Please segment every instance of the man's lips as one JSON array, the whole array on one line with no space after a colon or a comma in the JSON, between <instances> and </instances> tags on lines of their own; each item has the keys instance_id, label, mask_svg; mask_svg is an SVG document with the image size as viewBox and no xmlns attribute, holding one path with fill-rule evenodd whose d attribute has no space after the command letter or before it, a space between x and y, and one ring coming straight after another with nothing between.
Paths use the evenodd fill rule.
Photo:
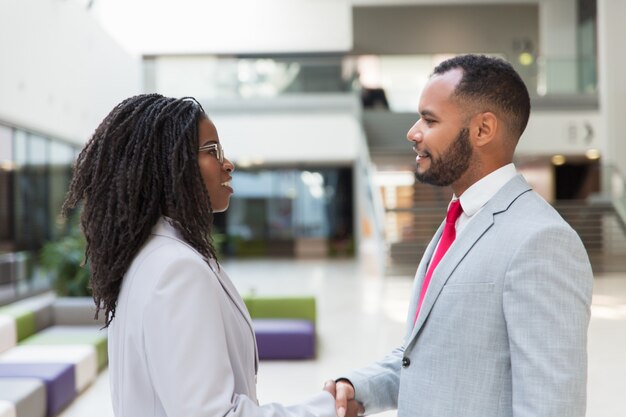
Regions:
<instances>
[{"instance_id":1,"label":"man's lips","mask_svg":"<svg viewBox=\"0 0 626 417\"><path fill-rule=\"evenodd\" d=\"M419 161L430 157L430 155L428 152L424 151L421 151L417 150L414 146L413 150L417 153L416 162L420 162Z\"/></svg>"}]
</instances>

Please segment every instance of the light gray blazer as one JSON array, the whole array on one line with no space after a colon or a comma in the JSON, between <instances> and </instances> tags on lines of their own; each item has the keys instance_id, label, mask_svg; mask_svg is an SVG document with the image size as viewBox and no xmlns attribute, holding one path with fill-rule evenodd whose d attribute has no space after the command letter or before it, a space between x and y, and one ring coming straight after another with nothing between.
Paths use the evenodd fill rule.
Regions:
<instances>
[{"instance_id":1,"label":"light gray blazer","mask_svg":"<svg viewBox=\"0 0 626 417\"><path fill-rule=\"evenodd\" d=\"M114 412L117 417L136 417L291 416L296 417L335 416L334 400L330 394L323 391L302 405L287 407L277 404L259 406L256 397L256 376L258 361L255 339L250 317L243 301L229 278L213 259L209 262L183 240L179 234L165 219L161 219L153 230L152 235L136 256L124 278L116 309L116 315L109 328L109 373Z\"/></svg>"},{"instance_id":2,"label":"light gray blazer","mask_svg":"<svg viewBox=\"0 0 626 417\"><path fill-rule=\"evenodd\" d=\"M433 275L417 323L413 326L418 296L428 264L443 229L442 225L429 245L418 267L408 314L406 336L403 344L380 362L346 375L355 387L357 400L363 403L367 414L398 408L399 417L581 417L585 415L586 401L587 356L586 351L593 277L587 254L578 236L553 208L534 192L520 175L508 182L469 223L450 248Z\"/></svg>"}]
</instances>

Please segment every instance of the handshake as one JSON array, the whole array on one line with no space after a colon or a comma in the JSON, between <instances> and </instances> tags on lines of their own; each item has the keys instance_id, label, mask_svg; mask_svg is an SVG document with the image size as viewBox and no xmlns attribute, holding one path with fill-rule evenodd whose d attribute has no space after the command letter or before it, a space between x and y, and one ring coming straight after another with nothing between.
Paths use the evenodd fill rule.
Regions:
<instances>
[{"instance_id":1,"label":"handshake","mask_svg":"<svg viewBox=\"0 0 626 417\"><path fill-rule=\"evenodd\" d=\"M364 409L362 404L356 401L355 396L355 391L353 386L347 379L341 379L337 381L329 380L325 382L323 390L329 392L335 399L336 412L338 417L355 417L364 413Z\"/></svg>"}]
</instances>

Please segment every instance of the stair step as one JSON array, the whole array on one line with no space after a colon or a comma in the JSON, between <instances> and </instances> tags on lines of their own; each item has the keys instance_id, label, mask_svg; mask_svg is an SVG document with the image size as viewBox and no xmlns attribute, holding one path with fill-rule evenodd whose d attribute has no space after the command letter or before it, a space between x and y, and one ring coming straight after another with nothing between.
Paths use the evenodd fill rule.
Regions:
<instances>
[{"instance_id":1,"label":"stair step","mask_svg":"<svg viewBox=\"0 0 626 417\"><path fill-rule=\"evenodd\" d=\"M589 204L582 202L558 202L553 205L560 214L578 233L588 253L594 272L626 272L626 228L611 204ZM389 248L390 261L387 270L387 275L406 275L413 276L420 260L433 234L441 224L449 199L446 193L435 193L422 185L419 189L420 197L430 198L427 203L422 200L413 208L390 210L386 213L405 216L408 214L413 216L413 221L396 223L388 220L387 228L395 236L403 237L402 241L391 244Z\"/></svg>"}]
</instances>

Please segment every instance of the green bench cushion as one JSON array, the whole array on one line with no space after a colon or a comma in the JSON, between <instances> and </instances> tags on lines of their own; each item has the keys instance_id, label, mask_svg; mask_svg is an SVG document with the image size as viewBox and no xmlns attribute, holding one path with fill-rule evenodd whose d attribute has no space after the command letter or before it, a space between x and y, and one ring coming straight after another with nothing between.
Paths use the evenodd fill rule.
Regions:
<instances>
[{"instance_id":1,"label":"green bench cushion","mask_svg":"<svg viewBox=\"0 0 626 417\"><path fill-rule=\"evenodd\" d=\"M253 319L264 318L278 318L299 319L308 320L315 324L316 320L316 299L312 296L244 296L243 299L250 314Z\"/></svg>"},{"instance_id":2,"label":"green bench cushion","mask_svg":"<svg viewBox=\"0 0 626 417\"><path fill-rule=\"evenodd\" d=\"M107 364L108 360L106 331L101 330L97 327L89 326L53 326L34 335L22 341L20 345L91 345L96 349L98 370L102 370Z\"/></svg>"},{"instance_id":3,"label":"green bench cushion","mask_svg":"<svg viewBox=\"0 0 626 417\"><path fill-rule=\"evenodd\" d=\"M12 317L15 321L17 336L17 340L20 341L36 333L37 329L35 312L26 310L20 307L15 307L10 305L5 307L0 308L0 315Z\"/></svg>"},{"instance_id":4,"label":"green bench cushion","mask_svg":"<svg viewBox=\"0 0 626 417\"><path fill-rule=\"evenodd\" d=\"M6 306L0 307L0 314L14 318L16 324L17 340L20 341L34 334L38 331L46 328L52 325L52 304L54 300L54 295L43 294L38 296L33 297L15 302Z\"/></svg>"}]
</instances>

